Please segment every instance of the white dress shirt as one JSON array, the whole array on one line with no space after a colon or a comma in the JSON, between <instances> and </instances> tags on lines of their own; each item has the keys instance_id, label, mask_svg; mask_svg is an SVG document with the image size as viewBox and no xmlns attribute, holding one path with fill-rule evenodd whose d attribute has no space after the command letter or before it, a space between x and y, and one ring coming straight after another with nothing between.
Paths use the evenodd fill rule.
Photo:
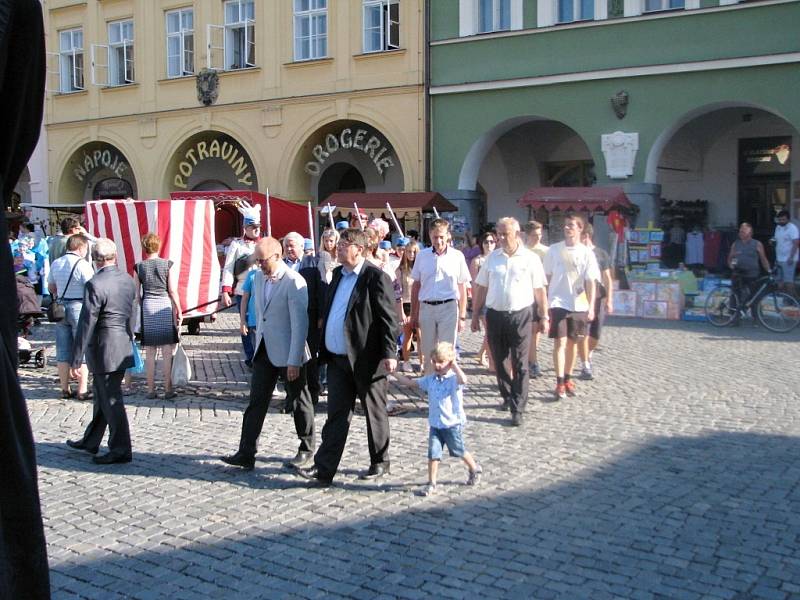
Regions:
<instances>
[{"instance_id":1,"label":"white dress shirt","mask_svg":"<svg viewBox=\"0 0 800 600\"><path fill-rule=\"evenodd\" d=\"M490 253L482 265L476 278L476 283L487 288L486 303L487 307L496 311L515 312L531 306L534 301L534 289L544 288L546 283L542 262L538 255L520 243L514 253L508 256L503 249L499 248Z\"/></svg>"},{"instance_id":2,"label":"white dress shirt","mask_svg":"<svg viewBox=\"0 0 800 600\"><path fill-rule=\"evenodd\" d=\"M432 247L424 249L418 253L411 273L412 278L420 283L419 301L431 301L458 300L458 285L469 283L471 278L463 253L448 245L444 252L440 255L435 252Z\"/></svg>"}]
</instances>

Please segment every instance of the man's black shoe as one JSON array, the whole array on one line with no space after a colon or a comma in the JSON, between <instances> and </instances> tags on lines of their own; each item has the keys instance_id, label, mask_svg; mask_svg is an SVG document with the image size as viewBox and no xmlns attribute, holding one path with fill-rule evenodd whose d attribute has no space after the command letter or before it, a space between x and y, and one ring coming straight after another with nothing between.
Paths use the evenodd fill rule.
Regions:
<instances>
[{"instance_id":1,"label":"man's black shoe","mask_svg":"<svg viewBox=\"0 0 800 600\"><path fill-rule=\"evenodd\" d=\"M369 468L367 472L360 475L359 479L363 480L367 480L380 478L390 473L390 465L388 462L382 463L372 464Z\"/></svg>"},{"instance_id":2,"label":"man's black shoe","mask_svg":"<svg viewBox=\"0 0 800 600\"><path fill-rule=\"evenodd\" d=\"M311 461L313 457L313 453L309 451L298 451L295 457L285 462L285 466L298 469L307 466Z\"/></svg>"},{"instance_id":3,"label":"man's black shoe","mask_svg":"<svg viewBox=\"0 0 800 600\"><path fill-rule=\"evenodd\" d=\"M97 454L98 450L97 446L96 448L88 448L82 441L68 440L67 439L66 444L71 448L88 452L91 454Z\"/></svg>"},{"instance_id":4,"label":"man's black shoe","mask_svg":"<svg viewBox=\"0 0 800 600\"><path fill-rule=\"evenodd\" d=\"M332 478L321 475L316 465L308 468L300 468L296 469L296 473L305 479L320 487L329 487L332 483Z\"/></svg>"},{"instance_id":5,"label":"man's black shoe","mask_svg":"<svg viewBox=\"0 0 800 600\"><path fill-rule=\"evenodd\" d=\"M234 466L238 466L248 471L254 468L255 461L254 457L244 455L238 452L233 455L221 457L221 460L227 464Z\"/></svg>"},{"instance_id":6,"label":"man's black shoe","mask_svg":"<svg viewBox=\"0 0 800 600\"><path fill-rule=\"evenodd\" d=\"M518 427L523 425L524 424L524 420L523 413L519 412L517 412L512 414L512 418L511 422L512 426Z\"/></svg>"},{"instance_id":7,"label":"man's black shoe","mask_svg":"<svg viewBox=\"0 0 800 600\"><path fill-rule=\"evenodd\" d=\"M103 455L93 457L92 461L96 464L106 465L109 464L115 464L130 463L132 460L132 456L128 454L129 455L115 455L109 452Z\"/></svg>"}]
</instances>

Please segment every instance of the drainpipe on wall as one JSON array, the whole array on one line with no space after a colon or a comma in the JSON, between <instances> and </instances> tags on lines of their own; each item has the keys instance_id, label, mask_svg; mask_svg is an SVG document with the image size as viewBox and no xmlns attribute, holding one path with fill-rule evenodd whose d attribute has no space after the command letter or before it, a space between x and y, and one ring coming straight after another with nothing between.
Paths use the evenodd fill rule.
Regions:
<instances>
[{"instance_id":1,"label":"drainpipe on wall","mask_svg":"<svg viewBox=\"0 0 800 600\"><path fill-rule=\"evenodd\" d=\"M423 90L424 96L424 191L431 191L431 113L430 82L430 12L431 4L430 0L424 0L424 71L423 76L424 86Z\"/></svg>"}]
</instances>

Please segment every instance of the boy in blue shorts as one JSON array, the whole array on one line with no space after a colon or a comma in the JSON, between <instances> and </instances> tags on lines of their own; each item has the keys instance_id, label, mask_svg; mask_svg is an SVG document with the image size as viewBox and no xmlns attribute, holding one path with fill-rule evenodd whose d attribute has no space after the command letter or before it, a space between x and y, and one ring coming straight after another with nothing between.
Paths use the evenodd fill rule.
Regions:
<instances>
[{"instance_id":1,"label":"boy in blue shorts","mask_svg":"<svg viewBox=\"0 0 800 600\"><path fill-rule=\"evenodd\" d=\"M462 388L468 379L456 362L456 354L452 344L443 341L434 348L430 358L435 372L415 380L397 372L392 374L403 386L415 386L427 394L429 408L428 483L421 493L424 497L436 493L438 467L442 457L444 446L448 449L450 456L461 457L470 471L465 485L478 485L483 470L465 448L462 432L466 417L463 406Z\"/></svg>"}]
</instances>

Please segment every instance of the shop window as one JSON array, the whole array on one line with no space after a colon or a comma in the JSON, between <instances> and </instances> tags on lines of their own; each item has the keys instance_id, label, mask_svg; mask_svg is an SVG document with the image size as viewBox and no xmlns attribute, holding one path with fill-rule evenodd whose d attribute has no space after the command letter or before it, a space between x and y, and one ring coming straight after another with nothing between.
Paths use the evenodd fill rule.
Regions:
<instances>
[{"instance_id":1,"label":"shop window","mask_svg":"<svg viewBox=\"0 0 800 600\"><path fill-rule=\"evenodd\" d=\"M327 0L294 0L294 59L298 61L318 59L327 57Z\"/></svg>"},{"instance_id":2,"label":"shop window","mask_svg":"<svg viewBox=\"0 0 800 600\"><path fill-rule=\"evenodd\" d=\"M558 0L558 23L564 23L594 19L594 0Z\"/></svg>"},{"instance_id":3,"label":"shop window","mask_svg":"<svg viewBox=\"0 0 800 600\"><path fill-rule=\"evenodd\" d=\"M84 60L82 27L59 32L59 88L60 93L67 93L84 90Z\"/></svg>"},{"instance_id":4,"label":"shop window","mask_svg":"<svg viewBox=\"0 0 800 600\"><path fill-rule=\"evenodd\" d=\"M364 0L363 20L364 28L363 50L365 53L386 51L399 48L399 0Z\"/></svg>"},{"instance_id":5,"label":"shop window","mask_svg":"<svg viewBox=\"0 0 800 600\"><path fill-rule=\"evenodd\" d=\"M255 13L253 0L229 0L224 3L224 25L207 25L208 50L207 59L209 68L220 70L238 70L256 66L255 57Z\"/></svg>"},{"instance_id":6,"label":"shop window","mask_svg":"<svg viewBox=\"0 0 800 600\"><path fill-rule=\"evenodd\" d=\"M171 78L194 74L194 44L193 9L187 8L166 12L166 21L167 63L167 76Z\"/></svg>"},{"instance_id":7,"label":"shop window","mask_svg":"<svg viewBox=\"0 0 800 600\"><path fill-rule=\"evenodd\" d=\"M93 85L114 86L128 85L134 83L134 29L132 20L109 22L108 27L108 45L93 44L91 48L92 52L92 81Z\"/></svg>"}]
</instances>

